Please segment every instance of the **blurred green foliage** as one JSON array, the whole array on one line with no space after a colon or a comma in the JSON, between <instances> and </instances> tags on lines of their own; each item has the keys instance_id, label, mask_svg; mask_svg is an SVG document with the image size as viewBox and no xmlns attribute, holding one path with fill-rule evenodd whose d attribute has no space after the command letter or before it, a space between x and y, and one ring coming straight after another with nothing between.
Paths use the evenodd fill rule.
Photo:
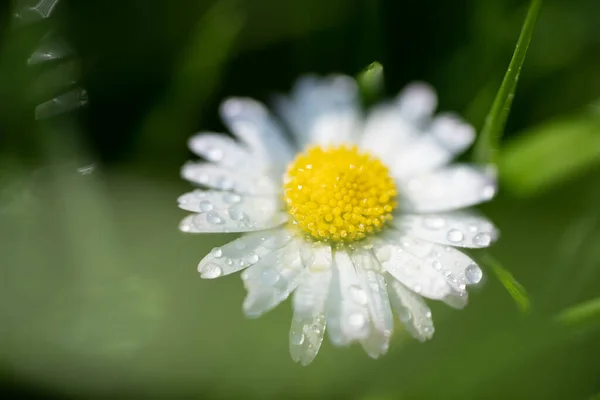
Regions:
<instances>
[{"instance_id":1,"label":"blurred green foliage","mask_svg":"<svg viewBox=\"0 0 600 400\"><path fill-rule=\"evenodd\" d=\"M600 392L598 376L600 269L600 122L594 102L600 97L600 5L597 0L544 1L498 154L501 197L482 209L498 224L503 237L490 252L503 266L486 270L487 282L471 295L471 304L461 313L433 303L436 336L425 345L408 338L398 325L389 354L374 362L358 348L338 349L325 342L315 362L307 369L292 363L286 350L291 308L287 302L259 320L246 320L240 311L244 292L238 275L212 281L200 281L194 266L212 247L230 241L229 235L187 236L175 229L182 214L174 199L189 188L177 174L186 157L185 141L196 129L223 130L215 109L226 95L249 95L267 102L273 92L287 91L296 77L306 72L356 74L375 59L385 67L384 91L393 96L410 79L429 80L439 90L441 110L458 110L480 129L495 97L517 40L529 3L516 0L466 0L462 2L370 0L248 0L151 2L136 0L116 2L63 0L50 20L26 27L13 28L9 1L1 4L0 55L0 376L6 394L69 398L351 398L364 399L461 398L588 399ZM90 107L49 120L34 122L33 108L47 92L34 82L47 69L26 67L26 60L49 28L58 31L76 49L81 66L80 83L89 91ZM521 314L504 288L525 286L530 312ZM493 277L496 269L504 279L504 284Z\"/></svg>"}]
</instances>

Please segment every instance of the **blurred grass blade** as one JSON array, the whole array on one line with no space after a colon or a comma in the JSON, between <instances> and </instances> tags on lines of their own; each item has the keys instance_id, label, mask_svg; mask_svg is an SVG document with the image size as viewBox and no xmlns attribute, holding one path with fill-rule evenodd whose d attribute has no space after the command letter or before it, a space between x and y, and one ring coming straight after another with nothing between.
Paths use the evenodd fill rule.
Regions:
<instances>
[{"instance_id":1,"label":"blurred grass blade","mask_svg":"<svg viewBox=\"0 0 600 400\"><path fill-rule=\"evenodd\" d=\"M488 254L485 254L482 259L483 263L490 267L500 282L508 292L522 312L528 312L531 307L531 303L524 286L520 284L508 270L504 268L500 262Z\"/></svg>"},{"instance_id":2,"label":"blurred grass blade","mask_svg":"<svg viewBox=\"0 0 600 400\"><path fill-rule=\"evenodd\" d=\"M357 79L361 93L362 99L366 106L377 101L382 96L384 87L384 74L383 67L379 62L375 61L368 66L361 72L358 74Z\"/></svg>"},{"instance_id":3,"label":"blurred grass blade","mask_svg":"<svg viewBox=\"0 0 600 400\"><path fill-rule=\"evenodd\" d=\"M486 118L475 147L475 157L476 161L483 163L495 162L496 153L498 149L501 136L509 114L512 102L516 89L520 73L531 39L536 21L542 4L542 0L531 0L527 15L519 38L509 65L491 108Z\"/></svg>"},{"instance_id":4,"label":"blurred grass blade","mask_svg":"<svg viewBox=\"0 0 600 400\"><path fill-rule=\"evenodd\" d=\"M191 33L189 43L173 73L170 86L163 101L151 113L145 122L140 137L140 145L153 153L166 154L176 154L185 150L185 146L180 145L190 134L205 101L218 85L223 66L231 54L235 42L242 27L243 18L233 0L224 0L218 2L200 19ZM180 135L182 141L164 141L165 135ZM165 144L173 146L173 148L165 149Z\"/></svg>"},{"instance_id":5,"label":"blurred grass blade","mask_svg":"<svg viewBox=\"0 0 600 400\"><path fill-rule=\"evenodd\" d=\"M558 322L567 325L580 325L595 320L600 321L600 297L599 297L592 300L576 305L565 310L558 314L556 318Z\"/></svg>"},{"instance_id":6,"label":"blurred grass blade","mask_svg":"<svg viewBox=\"0 0 600 400\"><path fill-rule=\"evenodd\" d=\"M519 195L528 196L556 186L571 178L580 174L600 163L600 115L589 113L558 120L544 124L520 135L505 146L499 160L500 178L503 182L504 187Z\"/></svg>"}]
</instances>

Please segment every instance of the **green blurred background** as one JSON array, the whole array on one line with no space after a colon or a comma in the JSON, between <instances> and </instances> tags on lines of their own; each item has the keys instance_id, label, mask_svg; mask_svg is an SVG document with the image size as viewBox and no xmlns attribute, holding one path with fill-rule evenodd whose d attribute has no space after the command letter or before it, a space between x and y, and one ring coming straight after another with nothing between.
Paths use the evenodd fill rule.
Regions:
<instances>
[{"instance_id":1,"label":"green blurred background","mask_svg":"<svg viewBox=\"0 0 600 400\"><path fill-rule=\"evenodd\" d=\"M176 226L184 214L174 200L191 187L179 179L179 168L190 156L184 142L197 130L224 130L217 116L218 103L227 96L244 95L268 102L273 93L287 91L297 77L307 72L356 74L375 59L385 66L385 95L393 95L415 78L433 83L440 95L440 110L457 110L479 129L505 73L529 3L515 0L420 1L368 0L74 1L59 1L50 18L16 25L14 10L39 3L28 0L0 5L0 389L5 398L339 398L370 400L440 398L592 399L600 393L600 134L600 8L598 0L545 0L523 71L499 156L501 195L482 210L500 227L502 239L489 251L506 269L484 267L485 283L472 292L471 304L461 312L433 303L436 335L424 345L405 335L399 323L388 355L379 360L369 359L357 345L347 349L333 348L326 339L315 362L307 368L292 363L286 348L291 312L288 301L259 320L245 320L240 309L245 294L238 274L211 282L199 279L195 265L211 248L231 240L231 235L183 235ZM35 106L76 86L87 89L89 105L51 118L34 119ZM76 54L27 67L27 60L50 30L70 43ZM51 73L72 60L76 66L63 75Z\"/></svg>"}]
</instances>

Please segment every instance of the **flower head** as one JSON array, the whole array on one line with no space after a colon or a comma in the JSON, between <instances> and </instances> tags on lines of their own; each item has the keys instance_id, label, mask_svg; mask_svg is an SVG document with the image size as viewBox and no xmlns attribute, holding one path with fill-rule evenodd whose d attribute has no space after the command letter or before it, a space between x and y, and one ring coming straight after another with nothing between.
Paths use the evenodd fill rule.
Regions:
<instances>
[{"instance_id":1,"label":"flower head","mask_svg":"<svg viewBox=\"0 0 600 400\"><path fill-rule=\"evenodd\" d=\"M455 155L465 150L474 140L474 130L454 114L433 115L437 100L432 88L420 82L409 86L393 101L376 106L364 118L359 107L357 84L347 76L310 77L299 80L290 96L277 99L277 110L293 135L290 141L282 128L261 103L245 98L228 99L221 107L222 118L235 137L202 133L189 140L190 149L207 161L186 164L181 171L184 178L203 187L179 197L179 207L194 212L180 222L182 232L245 232L243 236L209 253L197 266L202 278L215 278L240 271L248 294L242 306L247 317L257 317L278 305L293 293L293 317L290 332L290 351L293 359L307 365L318 353L326 328L331 341L338 346L359 341L372 358L387 352L393 325L393 310L413 336L422 341L432 337L434 330L431 312L423 298L442 301L458 309L467 304L467 285L479 283L483 274L474 261L454 247L477 248L489 246L499 234L487 219L465 208L491 199L496 193L495 176L491 170L467 164L448 165Z\"/></svg>"}]
</instances>

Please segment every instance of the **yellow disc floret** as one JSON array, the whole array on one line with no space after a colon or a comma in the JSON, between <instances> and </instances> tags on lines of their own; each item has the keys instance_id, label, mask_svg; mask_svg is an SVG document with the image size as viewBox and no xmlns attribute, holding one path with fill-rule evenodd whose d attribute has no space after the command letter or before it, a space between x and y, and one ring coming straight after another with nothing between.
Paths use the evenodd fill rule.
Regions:
<instances>
[{"instance_id":1,"label":"yellow disc floret","mask_svg":"<svg viewBox=\"0 0 600 400\"><path fill-rule=\"evenodd\" d=\"M356 146L324 147L314 146L299 154L288 168L284 186L284 194L289 213L293 216L297 225L304 231L316 239L331 242L351 242L360 240L372 233L379 231L385 223L392 218L392 212L396 206L396 188L387 168L377 159L368 154L359 152Z\"/></svg>"}]
</instances>

